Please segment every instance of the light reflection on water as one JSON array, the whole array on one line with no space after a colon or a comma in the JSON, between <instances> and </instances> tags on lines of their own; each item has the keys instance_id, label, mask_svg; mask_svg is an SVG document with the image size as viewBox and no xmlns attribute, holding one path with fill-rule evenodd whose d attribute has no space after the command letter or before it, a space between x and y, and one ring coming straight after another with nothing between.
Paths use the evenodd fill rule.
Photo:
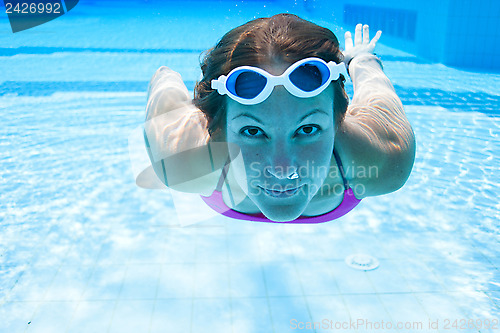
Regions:
<instances>
[{"instance_id":1,"label":"light reflection on water","mask_svg":"<svg viewBox=\"0 0 500 333\"><path fill-rule=\"evenodd\" d=\"M50 98L20 98L2 117L17 132L7 135L9 149L3 150L2 199L2 308L4 327L22 329L30 321L42 331L50 329L56 320L55 311L65 312L64 330L77 327L132 331L134 327L183 327L189 322L194 332L202 317L213 318L206 324L215 328L229 322L245 331L259 331L258 326L270 322L275 331L288 330L290 318L300 318L304 321L323 317L349 318L368 312L373 319L391 320L441 318L446 315L484 317L497 315L499 286L498 210L495 195L498 191L498 138L500 118L474 113L450 112L442 108L407 106L407 112L417 136L417 157L413 173L404 188L395 193L365 200L355 211L335 222L317 225L282 226L216 218L184 228L179 227L168 191L145 191L135 187L127 155L127 133L141 116L140 112L123 113L124 104L140 110L143 96L104 95L75 102L79 96L54 104ZM355 271L346 266L343 260L347 255L358 252L371 254L380 261L380 268L369 272ZM21 112L29 119L38 119L38 109L46 110L41 121L18 120L12 112ZM410 302L418 309L410 315L403 308ZM469 128L471 138L454 129ZM58 127L51 123L51 118L58 118Z\"/></svg>"}]
</instances>

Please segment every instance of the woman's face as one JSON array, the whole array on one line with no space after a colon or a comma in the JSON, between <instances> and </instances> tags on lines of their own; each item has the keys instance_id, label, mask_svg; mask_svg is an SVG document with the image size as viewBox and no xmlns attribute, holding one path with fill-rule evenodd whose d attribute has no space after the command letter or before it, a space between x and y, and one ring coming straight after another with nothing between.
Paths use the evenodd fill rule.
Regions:
<instances>
[{"instance_id":1,"label":"woman's face","mask_svg":"<svg viewBox=\"0 0 500 333\"><path fill-rule=\"evenodd\" d=\"M240 147L243 159L242 165L235 159L232 164L235 175L242 188L247 188L249 197L267 218L276 221L290 221L300 216L312 198L320 188L328 174L334 143L333 89L327 88L319 95L309 98L299 98L292 95L282 86L276 86L268 99L257 105L243 105L227 97L227 141L236 144ZM263 69L274 75L281 75L288 66L284 64L279 66L263 66Z\"/></svg>"}]
</instances>

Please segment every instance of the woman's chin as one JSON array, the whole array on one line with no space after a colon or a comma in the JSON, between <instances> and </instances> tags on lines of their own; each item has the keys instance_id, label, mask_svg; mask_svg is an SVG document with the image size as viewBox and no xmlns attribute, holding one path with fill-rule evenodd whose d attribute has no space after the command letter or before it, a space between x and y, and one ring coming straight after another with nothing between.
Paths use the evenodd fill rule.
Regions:
<instances>
[{"instance_id":1,"label":"woman's chin","mask_svg":"<svg viewBox=\"0 0 500 333\"><path fill-rule=\"evenodd\" d=\"M269 219L276 222L289 222L294 220L298 218L304 211L305 207L298 207L298 205L288 206L267 206L265 207L260 207L261 212Z\"/></svg>"},{"instance_id":2,"label":"woman's chin","mask_svg":"<svg viewBox=\"0 0 500 333\"><path fill-rule=\"evenodd\" d=\"M271 193L267 193L261 190L258 194L250 197L251 199L261 212L269 219L276 222L289 222L294 220L301 216L311 199L306 195L307 191L301 191L287 198L277 198Z\"/></svg>"}]
</instances>

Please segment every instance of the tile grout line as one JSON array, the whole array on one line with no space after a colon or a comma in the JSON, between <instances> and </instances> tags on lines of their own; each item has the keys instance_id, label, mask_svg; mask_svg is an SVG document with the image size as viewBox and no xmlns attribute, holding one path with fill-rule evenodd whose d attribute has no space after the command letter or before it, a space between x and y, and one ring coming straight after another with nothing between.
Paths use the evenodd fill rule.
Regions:
<instances>
[{"instance_id":1,"label":"tile grout line","mask_svg":"<svg viewBox=\"0 0 500 333\"><path fill-rule=\"evenodd\" d=\"M336 278L335 277L335 282L336 282L339 293L343 304L345 309L346 309L349 316L349 318L352 322L352 314L350 310L344 297L344 295L348 295L344 293L343 293L339 286ZM352 251L353 254L355 250L356 251L349 237L347 237L347 235L342 225L340 228L340 229L345 239L349 240L348 244ZM345 259L341 261L345 264Z\"/></svg>"},{"instance_id":2,"label":"tile grout line","mask_svg":"<svg viewBox=\"0 0 500 333\"><path fill-rule=\"evenodd\" d=\"M230 309L230 315L231 331L232 333L236 333L237 332L234 332L233 309L233 301L231 289L231 271L229 261L229 248L228 231L226 226L225 228L225 239L226 261L227 274L228 282L228 294Z\"/></svg>"},{"instance_id":3,"label":"tile grout line","mask_svg":"<svg viewBox=\"0 0 500 333\"><path fill-rule=\"evenodd\" d=\"M195 246L193 262L193 281L192 288L191 301L191 305L190 324L189 333L192 333L193 331L194 308L195 295L197 276L197 261L198 259L199 233L201 229L194 229L198 231L195 234Z\"/></svg>"},{"instance_id":4,"label":"tile grout line","mask_svg":"<svg viewBox=\"0 0 500 333\"><path fill-rule=\"evenodd\" d=\"M435 278L438 283L443 287L442 291L437 293L435 292L428 292L433 295L437 294L441 294L446 295L450 297L455 301L455 297L449 293L453 291L448 290L444 284L441 279L440 280L434 270L428 267L427 266L428 269ZM426 315L427 315L429 319L432 319L429 312L427 310L423 305L421 301L416 297L415 297L423 309ZM463 318L467 318L464 315L463 309L461 307L457 307L458 311L460 311L461 314Z\"/></svg>"},{"instance_id":5,"label":"tile grout line","mask_svg":"<svg viewBox=\"0 0 500 333\"><path fill-rule=\"evenodd\" d=\"M0 307L9 302L9 298L12 291L16 286L19 281L25 273L27 269L29 266L30 262L29 261L26 265L26 269L22 270L22 271L17 278L16 278L14 283L11 288L7 291L6 292L0 301Z\"/></svg>"},{"instance_id":6,"label":"tile grout line","mask_svg":"<svg viewBox=\"0 0 500 333\"><path fill-rule=\"evenodd\" d=\"M13 285L12 286L5 294L0 300L0 307L9 302L9 299L11 296L12 291L16 286L25 274L27 272L28 268L33 267L34 255L30 255L32 256L28 259L30 260L29 262L25 264L25 268L16 279ZM45 235L49 234L49 230L50 226L46 226L47 230L46 229ZM13 264L9 264L5 266L10 266L17 267ZM3 255L7 253L6 249L2 255Z\"/></svg>"},{"instance_id":7,"label":"tile grout line","mask_svg":"<svg viewBox=\"0 0 500 333\"><path fill-rule=\"evenodd\" d=\"M269 297L267 281L265 276L264 267L262 261L262 252L261 254L262 249L260 241L260 239L257 244L258 248L258 259L259 265L264 283L265 294L265 298L267 303L271 324L272 332L276 333L276 330L275 330L273 317L272 310Z\"/></svg>"},{"instance_id":8,"label":"tile grout line","mask_svg":"<svg viewBox=\"0 0 500 333\"><path fill-rule=\"evenodd\" d=\"M162 256L160 259L160 267L158 276L157 281L155 293L152 310L151 313L149 325L149 330L147 330L151 333L152 332L154 315L155 315L156 307L158 300L158 294L160 286L161 279L164 267L163 260L165 251L163 251L163 246L162 248Z\"/></svg>"},{"instance_id":9,"label":"tile grout line","mask_svg":"<svg viewBox=\"0 0 500 333\"><path fill-rule=\"evenodd\" d=\"M313 322L313 320L311 312L308 301L305 295L302 280L298 270L295 258L295 254L296 253L292 252L292 261L295 272L298 279L301 291L301 295L306 307L309 317L310 322ZM287 236L286 238L286 242L289 248L291 248L291 245ZM313 329L313 333L317 333L316 328L314 325Z\"/></svg>"},{"instance_id":10,"label":"tile grout line","mask_svg":"<svg viewBox=\"0 0 500 333\"><path fill-rule=\"evenodd\" d=\"M71 332L69 330L76 314L79 309L83 299L82 299L89 285L91 279L95 271L98 264L98 261L103 251L103 246L101 245L99 252L96 257L87 281L81 294L76 306L70 319L67 324L66 330L65 331L69 333ZM111 232L110 229L109 231L108 229L108 236Z\"/></svg>"},{"instance_id":11,"label":"tile grout line","mask_svg":"<svg viewBox=\"0 0 500 333\"><path fill-rule=\"evenodd\" d=\"M377 289L375 284L372 280L367 272L368 271L364 271L365 275L372 285L375 291L376 291L375 294L380 303L384 309L385 313L389 316L389 318L394 325L394 320L392 315L389 312L385 304L382 300L380 295L385 293L380 293ZM396 329L399 333L400 330L399 330L396 325ZM401 275L399 271L398 269L398 273ZM389 259L384 259L387 260L391 260ZM402 279L405 281L407 280Z\"/></svg>"},{"instance_id":12,"label":"tile grout line","mask_svg":"<svg viewBox=\"0 0 500 333\"><path fill-rule=\"evenodd\" d=\"M366 270L363 273L372 286L373 290L375 291L374 293L382 306L385 312L388 316L392 324L393 323L394 325L394 321L393 317L390 312L389 312L380 295L386 293L383 293L378 290L376 285ZM389 257L389 253L385 252L385 250L383 250L383 255L387 258L381 259L387 261L388 261L392 263L392 261ZM400 271L399 271L396 266L396 270L397 270L399 275L405 282L409 289L409 287L410 287L407 282L402 275ZM381 243L377 242L378 247L380 248L380 244ZM396 326L396 331L400 331ZM357 252L356 248L355 251Z\"/></svg>"},{"instance_id":13,"label":"tile grout line","mask_svg":"<svg viewBox=\"0 0 500 333\"><path fill-rule=\"evenodd\" d=\"M113 322L115 319L116 314L116 310L120 301L121 296L125 282L130 266L130 260L132 255L132 251L131 250L128 256L128 260L126 261L126 265L119 291L116 298L112 312L112 314L109 321L107 332L109 333L112 327Z\"/></svg>"},{"instance_id":14,"label":"tile grout line","mask_svg":"<svg viewBox=\"0 0 500 333\"><path fill-rule=\"evenodd\" d=\"M39 304L36 307L36 308L33 313L29 322L30 323L32 323L42 306L46 302L45 298L49 290L52 286L63 265L62 259L58 266L56 271L53 276L44 293L41 300L38 301ZM28 324L25 328L24 332L28 332L31 326ZM75 247L74 243L71 248ZM47 240L48 243L48 237L46 240Z\"/></svg>"}]
</instances>

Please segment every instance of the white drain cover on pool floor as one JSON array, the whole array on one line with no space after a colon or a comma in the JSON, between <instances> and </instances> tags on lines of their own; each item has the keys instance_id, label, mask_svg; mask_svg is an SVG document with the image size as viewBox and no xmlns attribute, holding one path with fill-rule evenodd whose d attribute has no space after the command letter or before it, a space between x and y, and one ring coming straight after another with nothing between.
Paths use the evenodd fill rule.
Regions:
<instances>
[{"instance_id":1,"label":"white drain cover on pool floor","mask_svg":"<svg viewBox=\"0 0 500 333\"><path fill-rule=\"evenodd\" d=\"M347 257L346 257L345 261L347 265L355 269L362 270L371 270L376 269L379 265L379 263L377 259L369 255L365 254L354 254Z\"/></svg>"}]
</instances>

